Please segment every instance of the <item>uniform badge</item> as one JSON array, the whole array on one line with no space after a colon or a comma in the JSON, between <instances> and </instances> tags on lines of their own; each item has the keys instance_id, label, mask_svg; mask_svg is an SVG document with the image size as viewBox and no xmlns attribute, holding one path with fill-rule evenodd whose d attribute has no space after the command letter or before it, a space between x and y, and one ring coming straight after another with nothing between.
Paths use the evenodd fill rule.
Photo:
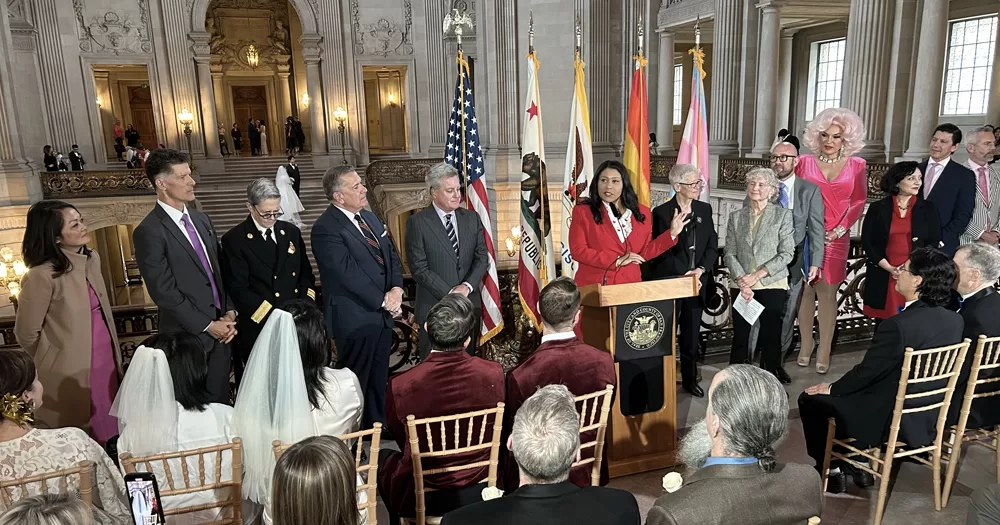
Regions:
<instances>
[{"instance_id":1,"label":"uniform badge","mask_svg":"<svg viewBox=\"0 0 1000 525\"><path fill-rule=\"evenodd\" d=\"M282 229L283 230L279 230L280 235L284 236L285 234L284 230Z\"/></svg>"},{"instance_id":2,"label":"uniform badge","mask_svg":"<svg viewBox=\"0 0 1000 525\"><path fill-rule=\"evenodd\" d=\"M292 255L293 254L296 252L294 244L290 242L289 245L288 250L288 254Z\"/></svg>"},{"instance_id":3,"label":"uniform badge","mask_svg":"<svg viewBox=\"0 0 1000 525\"><path fill-rule=\"evenodd\" d=\"M248 233L247 236L248 239L253 239L253 237L252 233Z\"/></svg>"}]
</instances>

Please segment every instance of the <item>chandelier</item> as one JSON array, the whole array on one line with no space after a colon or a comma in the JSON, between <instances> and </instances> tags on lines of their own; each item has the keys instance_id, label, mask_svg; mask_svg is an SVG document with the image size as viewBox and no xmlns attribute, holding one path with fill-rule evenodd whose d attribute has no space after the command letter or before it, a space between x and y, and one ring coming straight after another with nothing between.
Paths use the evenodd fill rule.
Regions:
<instances>
[{"instance_id":1,"label":"chandelier","mask_svg":"<svg viewBox=\"0 0 1000 525\"><path fill-rule=\"evenodd\" d=\"M246 57L248 65L255 71L259 64L259 53L255 45L251 43L247 49Z\"/></svg>"}]
</instances>

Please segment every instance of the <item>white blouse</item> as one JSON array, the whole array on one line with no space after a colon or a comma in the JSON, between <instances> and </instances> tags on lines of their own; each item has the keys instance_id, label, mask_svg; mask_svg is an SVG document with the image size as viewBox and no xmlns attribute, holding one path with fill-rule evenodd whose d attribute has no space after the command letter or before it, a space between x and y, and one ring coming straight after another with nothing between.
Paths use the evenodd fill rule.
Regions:
<instances>
[{"instance_id":1,"label":"white blouse","mask_svg":"<svg viewBox=\"0 0 1000 525\"><path fill-rule=\"evenodd\" d=\"M67 427L56 429L32 429L24 436L0 443L0 479L7 480L27 477L73 467L82 461L90 461L95 465L92 471L93 501L96 524L131 524L131 519L125 497L125 487L123 478L116 469L111 459L100 446L79 428ZM79 492L79 478L71 475L67 480L70 493ZM44 494L39 483L28 484L28 496ZM20 489L14 489L14 496L21 499ZM0 515L7 509L0 501ZM49 492L53 491L55 485L49 481Z\"/></svg>"},{"instance_id":2,"label":"white blouse","mask_svg":"<svg viewBox=\"0 0 1000 525\"><path fill-rule=\"evenodd\" d=\"M177 449L163 451L158 454L215 446L230 443L233 437L231 427L233 408L227 405L212 403L203 411L186 410L178 403ZM226 488L165 497L162 502L165 510L206 504L230 498L231 489ZM182 514L170 518L171 525L188 525L220 520L227 516L228 510L220 509L209 509L204 511ZM175 490L186 487L179 458L168 461ZM161 462L156 462L149 465L155 475L161 493L170 487ZM216 482L215 453L205 455L206 484ZM135 447L127 425L119 439L118 447L120 453L128 452ZM187 470L191 486L200 484L198 477L198 457L187 459ZM224 452L221 465L221 476L223 481L231 481L232 459L230 452ZM244 521L249 523L246 517L254 515L252 504L244 501ZM136 467L143 468L143 464Z\"/></svg>"}]
</instances>

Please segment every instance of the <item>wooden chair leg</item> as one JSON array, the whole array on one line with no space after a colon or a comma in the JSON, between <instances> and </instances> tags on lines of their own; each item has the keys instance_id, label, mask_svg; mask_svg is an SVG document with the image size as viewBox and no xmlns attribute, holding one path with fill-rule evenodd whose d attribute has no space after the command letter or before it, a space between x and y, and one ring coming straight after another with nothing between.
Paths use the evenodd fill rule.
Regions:
<instances>
[{"instance_id":1,"label":"wooden chair leg","mask_svg":"<svg viewBox=\"0 0 1000 525\"><path fill-rule=\"evenodd\" d=\"M942 507L941 469L941 448L932 451L932 477L933 487L932 487L936 512L940 511Z\"/></svg>"},{"instance_id":2,"label":"wooden chair leg","mask_svg":"<svg viewBox=\"0 0 1000 525\"><path fill-rule=\"evenodd\" d=\"M892 445L887 445L887 448L884 460L882 463L882 472L878 495L875 515L873 525L880 525L883 517L885 504L887 496L889 482L891 475L892 464L894 457L894 450L888 449Z\"/></svg>"},{"instance_id":3,"label":"wooden chair leg","mask_svg":"<svg viewBox=\"0 0 1000 525\"><path fill-rule=\"evenodd\" d=\"M996 459L997 473L997 483L1000 483L1000 437L996 437L993 441Z\"/></svg>"},{"instance_id":4,"label":"wooden chair leg","mask_svg":"<svg viewBox=\"0 0 1000 525\"><path fill-rule=\"evenodd\" d=\"M830 467L832 448L836 426L835 419L831 418L828 421L828 431L822 471L822 484L823 492L825 493L827 489L828 479Z\"/></svg>"},{"instance_id":5,"label":"wooden chair leg","mask_svg":"<svg viewBox=\"0 0 1000 525\"><path fill-rule=\"evenodd\" d=\"M951 451L948 463L945 480L943 488L942 501L942 506L947 507L953 485L958 463L960 459L962 448L962 443L961 436L956 435L953 431L951 441Z\"/></svg>"}]
</instances>

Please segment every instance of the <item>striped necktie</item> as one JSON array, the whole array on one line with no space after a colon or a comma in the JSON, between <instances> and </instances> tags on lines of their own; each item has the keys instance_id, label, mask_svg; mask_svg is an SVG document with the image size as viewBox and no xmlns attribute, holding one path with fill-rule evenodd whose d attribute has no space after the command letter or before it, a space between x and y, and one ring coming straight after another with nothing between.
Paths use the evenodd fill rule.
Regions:
<instances>
[{"instance_id":1,"label":"striped necktie","mask_svg":"<svg viewBox=\"0 0 1000 525\"><path fill-rule=\"evenodd\" d=\"M452 213L445 214L446 224L446 231L454 250L457 257L459 254L459 245L457 235L454 226L452 222Z\"/></svg>"},{"instance_id":2,"label":"striped necktie","mask_svg":"<svg viewBox=\"0 0 1000 525\"><path fill-rule=\"evenodd\" d=\"M356 214L355 218L367 243L369 246L371 253L379 264L380 265L384 266L384 260L381 255L380 250L380 245L373 232L363 219L360 214Z\"/></svg>"}]
</instances>

